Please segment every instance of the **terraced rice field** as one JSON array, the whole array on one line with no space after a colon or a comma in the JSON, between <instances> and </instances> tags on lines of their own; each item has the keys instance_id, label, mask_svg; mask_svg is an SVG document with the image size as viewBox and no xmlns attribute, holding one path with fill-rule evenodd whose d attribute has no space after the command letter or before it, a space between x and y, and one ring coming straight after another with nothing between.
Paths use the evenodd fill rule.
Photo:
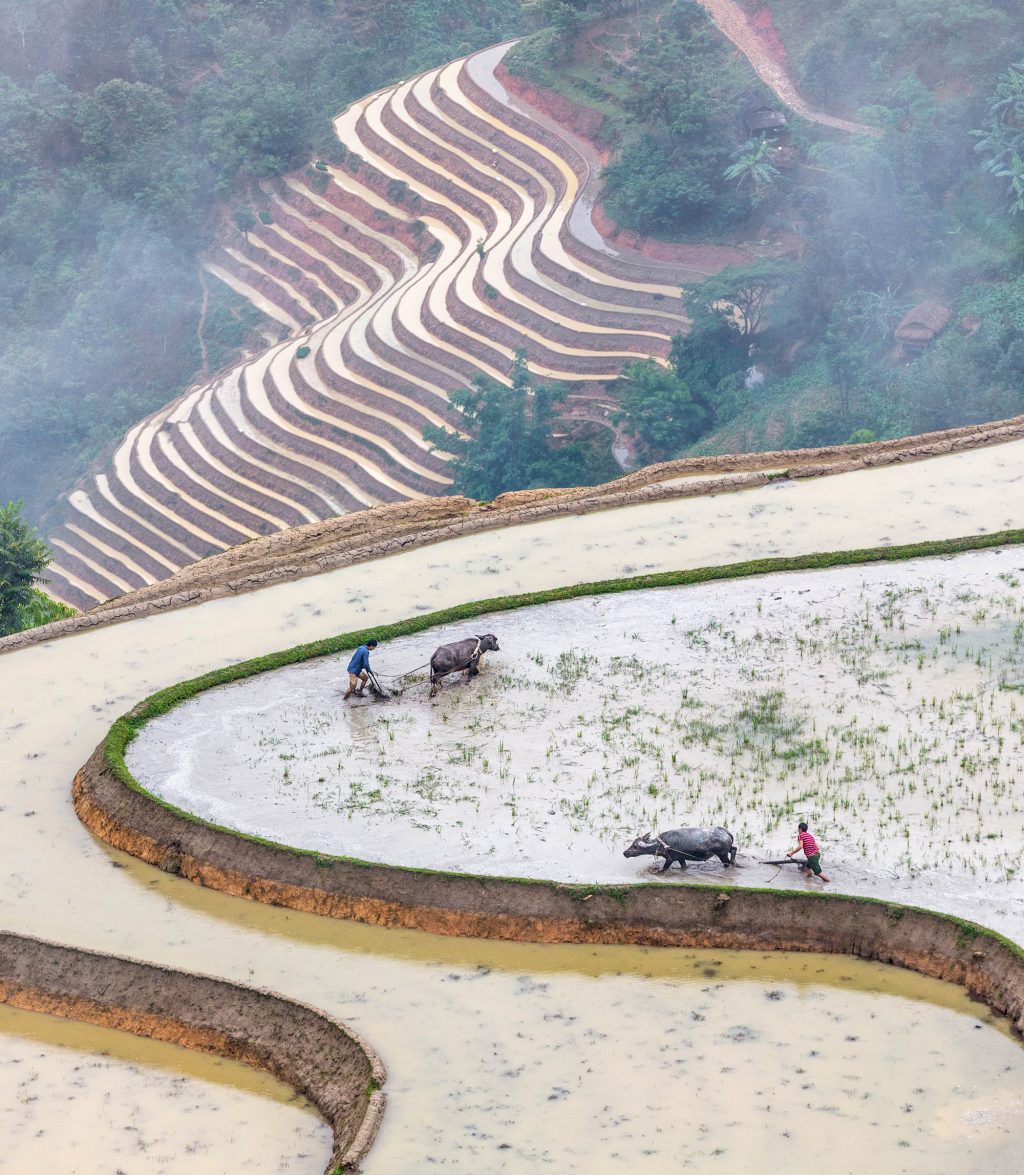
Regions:
<instances>
[{"instance_id":1,"label":"terraced rice field","mask_svg":"<svg viewBox=\"0 0 1024 1175\"><path fill-rule=\"evenodd\" d=\"M725 825L738 838L738 868L725 872L717 859L687 870L688 882L821 887L765 863L794 844L797 820L807 819L823 846L833 889L931 906L984 922L1018 939L1024 933L1020 777L1024 764L1021 710L1024 664L1024 560L1018 547L901 564L833 569L557 602L395 640L374 654L378 672L398 672L422 662L439 642L475 632L498 632L501 646L472 684L454 677L432 701L422 675L397 701L339 703L345 656L304 663L212 690L153 720L129 748L128 765L143 785L180 809L253 835L330 854L480 874L612 883L647 881L663 862L622 856L636 834L687 825ZM675 867L664 880L685 880Z\"/></svg>"},{"instance_id":2,"label":"terraced rice field","mask_svg":"<svg viewBox=\"0 0 1024 1175\"><path fill-rule=\"evenodd\" d=\"M321 1170L331 1155L330 1132L312 1105L266 1073L174 1045L39 1013L0 1006L0 1130L5 1141L0 1166L5 1172L118 1172L122 1175L219 1175L228 1170L301 1175Z\"/></svg>"},{"instance_id":3,"label":"terraced rice field","mask_svg":"<svg viewBox=\"0 0 1024 1175\"><path fill-rule=\"evenodd\" d=\"M594 387L575 404L576 411L606 424L602 385L632 359L667 357L671 336L686 326L680 283L707 274L614 252L595 233L581 195L594 182L585 147L514 105L494 73L508 46L497 46L368 96L345 110L334 122L346 159L336 167L321 163L266 186L262 222L208 258L205 268L277 323L283 337L257 356L197 387L128 431L109 461L69 495L63 523L52 533L51 593L80 609L161 579L191 562L260 535L381 503L446 492L446 454L432 451L421 435L425 424L458 426L447 394L482 373L505 383L516 350L526 351L531 372L540 379L581 381Z\"/></svg>"},{"instance_id":4,"label":"terraced rice field","mask_svg":"<svg viewBox=\"0 0 1024 1175\"><path fill-rule=\"evenodd\" d=\"M432 1161L450 1171L611 1170L681 1166L680 1144L688 1144L695 1171L723 1162L796 1163L828 1133L831 1170L854 1171L867 1137L879 1171L1016 1171L1022 1100L1018 1046L986 1028L991 1019L962 993L895 969L811 955L799 959L620 947L539 947L432 936L341 922L238 900L153 869L104 846L79 824L69 798L69 781L117 715L160 686L275 649L504 592L527 591L650 570L708 566L768 555L898 543L1019 526L1024 442L927 461L686 501L657 502L585 517L560 517L495 533L469 535L386 559L32 646L0 657L0 866L7 929L267 987L324 1010L365 1035L388 1064L388 1112L367 1171L419 1171ZM1007 885L974 899L986 925L1002 921ZM1019 590L995 577L986 592ZM937 581L951 564L937 562Z\"/></svg>"}]
</instances>

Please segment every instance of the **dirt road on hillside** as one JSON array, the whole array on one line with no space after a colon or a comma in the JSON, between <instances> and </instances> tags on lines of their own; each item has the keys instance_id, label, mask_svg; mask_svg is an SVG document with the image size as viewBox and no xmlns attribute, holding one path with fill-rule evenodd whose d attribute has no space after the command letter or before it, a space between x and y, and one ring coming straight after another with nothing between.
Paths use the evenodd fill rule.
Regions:
<instances>
[{"instance_id":1,"label":"dirt road on hillside","mask_svg":"<svg viewBox=\"0 0 1024 1175\"><path fill-rule=\"evenodd\" d=\"M810 107L799 94L784 67L772 57L759 34L751 25L746 13L735 0L699 0L721 32L745 55L758 75L773 91L782 103L807 120L838 129L877 137L880 133L879 129L816 111Z\"/></svg>"}]
</instances>

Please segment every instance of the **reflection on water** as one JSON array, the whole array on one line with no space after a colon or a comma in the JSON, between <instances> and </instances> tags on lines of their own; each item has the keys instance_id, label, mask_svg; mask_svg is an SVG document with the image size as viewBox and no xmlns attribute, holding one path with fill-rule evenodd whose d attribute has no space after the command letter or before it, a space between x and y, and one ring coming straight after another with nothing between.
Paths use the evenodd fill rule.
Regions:
<instances>
[{"instance_id":1,"label":"reflection on water","mask_svg":"<svg viewBox=\"0 0 1024 1175\"><path fill-rule=\"evenodd\" d=\"M319 1172L331 1157L331 1133L313 1107L268 1075L233 1062L127 1034L0 1005L0 1170L16 1173L57 1172L122 1172L126 1175L153 1175L157 1172L220 1175L229 1170L269 1172Z\"/></svg>"}]
</instances>

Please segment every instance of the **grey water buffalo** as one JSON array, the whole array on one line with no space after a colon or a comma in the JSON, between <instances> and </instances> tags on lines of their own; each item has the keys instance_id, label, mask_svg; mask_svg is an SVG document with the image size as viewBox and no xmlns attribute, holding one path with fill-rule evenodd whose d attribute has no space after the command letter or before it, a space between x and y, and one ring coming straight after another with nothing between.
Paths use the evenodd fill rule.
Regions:
<instances>
[{"instance_id":1,"label":"grey water buffalo","mask_svg":"<svg viewBox=\"0 0 1024 1175\"><path fill-rule=\"evenodd\" d=\"M727 868L734 863L737 851L732 834L722 827L706 828L681 828L665 831L655 836L652 832L636 838L623 854L627 858L643 855L651 855L664 858L665 862L661 872L667 871L673 863L678 861L682 869L686 869L686 861L705 861L716 855Z\"/></svg>"},{"instance_id":2,"label":"grey water buffalo","mask_svg":"<svg viewBox=\"0 0 1024 1175\"><path fill-rule=\"evenodd\" d=\"M430 658L430 679L431 685L430 698L438 692L440 680L449 674L467 669L467 677L476 676L485 653L491 651L499 651L498 639L492 634L485 634L440 646Z\"/></svg>"}]
</instances>

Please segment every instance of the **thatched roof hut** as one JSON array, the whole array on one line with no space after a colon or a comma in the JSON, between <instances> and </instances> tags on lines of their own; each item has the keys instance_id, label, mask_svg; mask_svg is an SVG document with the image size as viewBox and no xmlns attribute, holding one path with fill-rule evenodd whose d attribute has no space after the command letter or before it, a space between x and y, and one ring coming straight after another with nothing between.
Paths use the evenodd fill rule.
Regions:
<instances>
[{"instance_id":1,"label":"thatched roof hut","mask_svg":"<svg viewBox=\"0 0 1024 1175\"><path fill-rule=\"evenodd\" d=\"M945 328L951 316L951 308L936 299L927 299L911 309L896 327L894 337L902 346L904 351L914 351L922 349L933 341L936 336Z\"/></svg>"}]
</instances>

